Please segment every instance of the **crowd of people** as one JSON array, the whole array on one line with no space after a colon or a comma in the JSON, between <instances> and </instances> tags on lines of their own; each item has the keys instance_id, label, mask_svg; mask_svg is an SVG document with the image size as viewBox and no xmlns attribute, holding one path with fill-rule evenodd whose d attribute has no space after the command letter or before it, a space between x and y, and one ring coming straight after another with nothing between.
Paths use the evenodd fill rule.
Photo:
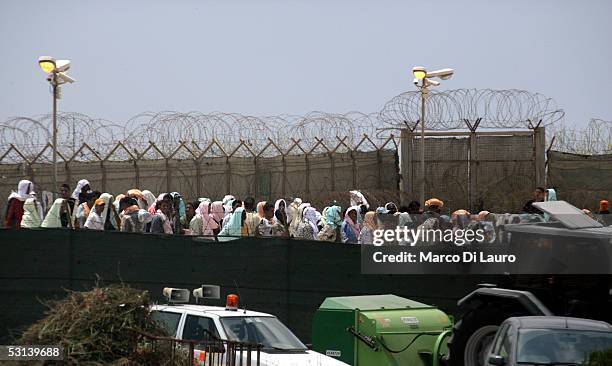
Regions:
<instances>
[{"instance_id":1,"label":"crowd of people","mask_svg":"<svg viewBox=\"0 0 612 366\"><path fill-rule=\"evenodd\" d=\"M372 208L362 193L358 191L350 191L350 204L344 211L335 200L320 211L300 198L258 202L252 197L246 197L242 200L232 195L227 195L221 200L214 201L208 198L200 198L194 201L187 201L177 192L155 195L147 190L131 189L117 196L93 190L89 182L84 179L79 181L72 193L68 184L62 184L59 188L59 198L55 199L45 213L31 181L22 180L8 198L5 225L10 228L62 228L97 230L112 230L126 232L191 235L204 236L221 241L247 236L264 237L291 237L299 239L358 244L373 244L376 229L393 229L399 227L435 229L455 229L480 228L494 237L496 228L504 224L550 220L548 216L532 204L541 201L553 201L557 199L555 190L539 187L535 190L534 199L527 202L520 214L498 214L485 211L473 214L463 209L444 215L444 201L436 198L427 199L422 208L418 201L412 201L408 206L399 206L391 201L382 207ZM606 225L612 225L608 200L600 200L599 211L594 214L585 208L584 213Z\"/></svg>"}]
</instances>

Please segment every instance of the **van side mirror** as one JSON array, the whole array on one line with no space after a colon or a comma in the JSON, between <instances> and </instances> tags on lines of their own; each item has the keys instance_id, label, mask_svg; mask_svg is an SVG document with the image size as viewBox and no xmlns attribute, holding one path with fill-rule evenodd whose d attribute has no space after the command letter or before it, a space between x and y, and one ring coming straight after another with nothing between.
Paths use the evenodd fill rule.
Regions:
<instances>
[{"instance_id":1,"label":"van side mirror","mask_svg":"<svg viewBox=\"0 0 612 366\"><path fill-rule=\"evenodd\" d=\"M505 364L505 361L503 357L499 355L491 355L488 360L489 365L502 366Z\"/></svg>"}]
</instances>

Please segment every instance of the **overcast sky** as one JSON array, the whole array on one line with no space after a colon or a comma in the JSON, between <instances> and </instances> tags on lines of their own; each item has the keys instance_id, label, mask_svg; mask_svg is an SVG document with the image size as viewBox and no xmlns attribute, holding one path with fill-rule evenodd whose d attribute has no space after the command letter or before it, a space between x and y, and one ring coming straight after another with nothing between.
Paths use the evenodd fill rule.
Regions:
<instances>
[{"instance_id":1,"label":"overcast sky","mask_svg":"<svg viewBox=\"0 0 612 366\"><path fill-rule=\"evenodd\" d=\"M12 116L29 116L51 112L51 98L44 75L37 65L38 55L72 59L71 74L78 82L64 88L60 109L116 121L123 121L143 111L223 111L256 115L303 114L313 110L332 112L362 111L367 113L378 111L387 100L402 92L413 89L411 67L421 64L430 68L451 67L456 69L455 77L444 82L443 89L468 88L523 89L541 93L554 99L567 112L567 122L582 126L592 117L612 120L612 21L612 0L385 1L282 1L278 0L220 1L133 1L61 1L0 0L0 47L2 58L0 70L0 121Z\"/></svg>"}]
</instances>

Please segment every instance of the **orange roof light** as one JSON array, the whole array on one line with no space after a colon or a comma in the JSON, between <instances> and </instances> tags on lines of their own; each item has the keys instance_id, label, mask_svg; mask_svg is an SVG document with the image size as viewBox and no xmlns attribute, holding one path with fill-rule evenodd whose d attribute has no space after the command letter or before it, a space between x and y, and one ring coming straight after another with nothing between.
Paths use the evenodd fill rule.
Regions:
<instances>
[{"instance_id":1,"label":"orange roof light","mask_svg":"<svg viewBox=\"0 0 612 366\"><path fill-rule=\"evenodd\" d=\"M227 294L226 306L226 310L230 310L235 311L238 309L238 296L234 294L229 294L228 296Z\"/></svg>"}]
</instances>

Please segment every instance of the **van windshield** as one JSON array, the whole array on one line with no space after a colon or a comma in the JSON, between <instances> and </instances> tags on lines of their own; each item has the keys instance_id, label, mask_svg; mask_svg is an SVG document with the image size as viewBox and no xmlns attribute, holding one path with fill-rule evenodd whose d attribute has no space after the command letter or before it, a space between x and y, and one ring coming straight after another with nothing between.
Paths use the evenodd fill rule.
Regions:
<instances>
[{"instance_id":1,"label":"van windshield","mask_svg":"<svg viewBox=\"0 0 612 366\"><path fill-rule=\"evenodd\" d=\"M230 340L239 342L263 345L263 349L271 349L285 351L305 351L307 348L290 330L275 317L223 317L220 321Z\"/></svg>"}]
</instances>

